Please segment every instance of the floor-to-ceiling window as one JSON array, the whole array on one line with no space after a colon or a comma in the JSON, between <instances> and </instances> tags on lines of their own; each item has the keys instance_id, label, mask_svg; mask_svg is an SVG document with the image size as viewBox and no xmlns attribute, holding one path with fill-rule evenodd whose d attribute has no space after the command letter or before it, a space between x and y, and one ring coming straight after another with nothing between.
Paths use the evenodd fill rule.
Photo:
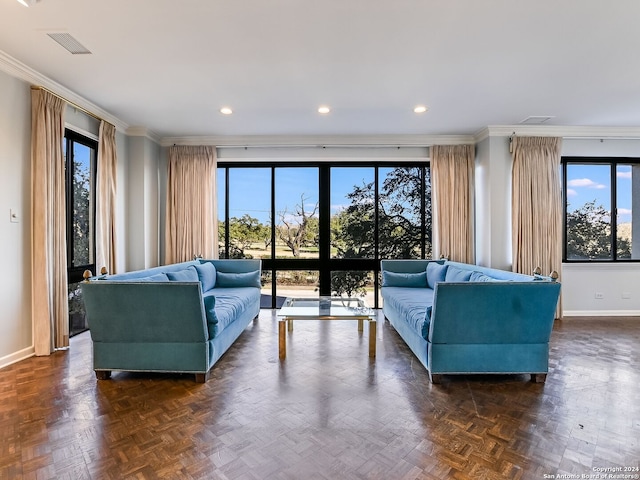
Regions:
<instances>
[{"instance_id":1,"label":"floor-to-ceiling window","mask_svg":"<svg viewBox=\"0 0 640 480\"><path fill-rule=\"evenodd\" d=\"M340 295L365 297L370 305L378 307L379 264L381 258L431 258L431 224L430 181L428 163L353 162L285 163L248 163L220 162L218 174L220 258L261 258L263 262L263 307L277 307L288 296Z\"/></svg>"},{"instance_id":2,"label":"floor-to-ceiling window","mask_svg":"<svg viewBox=\"0 0 640 480\"><path fill-rule=\"evenodd\" d=\"M79 282L83 281L83 273L87 268L95 274L95 181L97 150L98 146L96 141L70 130L66 130L63 148L65 159L66 190L67 264L70 337L88 329L84 309Z\"/></svg>"}]
</instances>

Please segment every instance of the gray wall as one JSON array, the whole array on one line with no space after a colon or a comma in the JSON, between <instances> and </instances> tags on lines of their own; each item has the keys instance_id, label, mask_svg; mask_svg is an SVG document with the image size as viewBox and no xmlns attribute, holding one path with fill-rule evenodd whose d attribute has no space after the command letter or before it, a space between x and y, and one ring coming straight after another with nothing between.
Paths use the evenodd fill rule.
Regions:
<instances>
[{"instance_id":1,"label":"gray wall","mask_svg":"<svg viewBox=\"0 0 640 480\"><path fill-rule=\"evenodd\" d=\"M31 114L30 85L0 71L0 263L3 269L3 274L0 278L0 367L30 356L33 352L31 312L30 212L31 208L30 191L30 130ZM18 223L10 223L10 209L18 214Z\"/></svg>"},{"instance_id":2,"label":"gray wall","mask_svg":"<svg viewBox=\"0 0 640 480\"><path fill-rule=\"evenodd\" d=\"M566 315L640 315L640 263L610 263L598 264L584 263L582 264L564 264L562 270L564 311ZM633 157L640 158L640 139L564 139L562 153L567 156L590 156ZM595 299L595 293L602 293L602 298Z\"/></svg>"},{"instance_id":3,"label":"gray wall","mask_svg":"<svg viewBox=\"0 0 640 480\"><path fill-rule=\"evenodd\" d=\"M160 248L159 241L160 236L159 225L159 172L160 146L145 136L128 137L128 154L129 162L127 168L127 225L126 270L133 270L147 268L158 265Z\"/></svg>"},{"instance_id":4,"label":"gray wall","mask_svg":"<svg viewBox=\"0 0 640 480\"><path fill-rule=\"evenodd\" d=\"M476 144L475 195L476 261L479 265L502 269L510 270L512 266L511 221L511 156L508 150L508 137L489 137Z\"/></svg>"}]
</instances>

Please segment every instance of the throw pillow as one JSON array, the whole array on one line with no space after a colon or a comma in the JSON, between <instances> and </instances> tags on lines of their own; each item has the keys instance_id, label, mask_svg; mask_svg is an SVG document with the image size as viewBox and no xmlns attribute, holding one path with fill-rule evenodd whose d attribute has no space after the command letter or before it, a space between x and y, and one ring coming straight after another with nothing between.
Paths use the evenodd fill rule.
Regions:
<instances>
[{"instance_id":1,"label":"throw pillow","mask_svg":"<svg viewBox=\"0 0 640 480\"><path fill-rule=\"evenodd\" d=\"M166 272L167 277L172 281L189 282L199 282L199 280L197 272L193 266L190 266L185 269L177 271L171 272Z\"/></svg>"},{"instance_id":2,"label":"throw pillow","mask_svg":"<svg viewBox=\"0 0 640 480\"><path fill-rule=\"evenodd\" d=\"M437 282L441 282L445 281L445 277L448 269L448 265L444 265L435 261L432 261L427 264L426 273L427 280L427 284L429 288L434 289Z\"/></svg>"},{"instance_id":3,"label":"throw pillow","mask_svg":"<svg viewBox=\"0 0 640 480\"><path fill-rule=\"evenodd\" d=\"M469 281L472 273L472 271L459 268L460 267L452 266L450 265L446 273L445 278L445 282L465 282Z\"/></svg>"},{"instance_id":4,"label":"throw pillow","mask_svg":"<svg viewBox=\"0 0 640 480\"><path fill-rule=\"evenodd\" d=\"M491 277L481 272L475 271L473 271L470 277L469 281L474 282L490 282L495 280Z\"/></svg>"},{"instance_id":5,"label":"throw pillow","mask_svg":"<svg viewBox=\"0 0 640 480\"><path fill-rule=\"evenodd\" d=\"M218 320L216 315L215 308L216 299L214 295L207 295L203 297L207 322L213 324L217 324Z\"/></svg>"},{"instance_id":6,"label":"throw pillow","mask_svg":"<svg viewBox=\"0 0 640 480\"><path fill-rule=\"evenodd\" d=\"M427 288L427 281L426 272L412 273L400 273L387 271L383 271L382 276L382 286L393 287Z\"/></svg>"},{"instance_id":7,"label":"throw pillow","mask_svg":"<svg viewBox=\"0 0 640 480\"><path fill-rule=\"evenodd\" d=\"M246 287L254 287L261 288L260 277L260 270L243 273L232 273L217 271L216 276L216 283L217 287L223 288Z\"/></svg>"},{"instance_id":8,"label":"throw pillow","mask_svg":"<svg viewBox=\"0 0 640 480\"><path fill-rule=\"evenodd\" d=\"M432 306L433 305L429 305L426 310L425 320L422 326L422 337L426 340L428 340L430 323L431 322Z\"/></svg>"},{"instance_id":9,"label":"throw pillow","mask_svg":"<svg viewBox=\"0 0 640 480\"><path fill-rule=\"evenodd\" d=\"M215 300L216 300L214 295L208 295L203 298L205 311L207 322L207 328L210 339L215 337L216 328L218 321L215 311Z\"/></svg>"},{"instance_id":10,"label":"throw pillow","mask_svg":"<svg viewBox=\"0 0 640 480\"><path fill-rule=\"evenodd\" d=\"M200 282L201 283L203 292L205 292L215 287L216 279L216 270L214 265L210 262L205 262L201 264L194 265Z\"/></svg>"},{"instance_id":11,"label":"throw pillow","mask_svg":"<svg viewBox=\"0 0 640 480\"><path fill-rule=\"evenodd\" d=\"M143 282L165 282L169 280L169 279L166 274L162 273L160 273L151 276L139 279L138 281Z\"/></svg>"},{"instance_id":12,"label":"throw pillow","mask_svg":"<svg viewBox=\"0 0 640 480\"><path fill-rule=\"evenodd\" d=\"M123 282L163 282L170 281L166 274L162 273L157 274L145 277L133 278L124 279L116 280L114 281Z\"/></svg>"}]
</instances>

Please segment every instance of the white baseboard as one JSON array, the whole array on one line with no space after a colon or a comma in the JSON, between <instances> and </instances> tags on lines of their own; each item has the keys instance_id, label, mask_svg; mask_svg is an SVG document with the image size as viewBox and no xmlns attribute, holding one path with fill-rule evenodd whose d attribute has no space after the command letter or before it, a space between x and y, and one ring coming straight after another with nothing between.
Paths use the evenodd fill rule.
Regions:
<instances>
[{"instance_id":1,"label":"white baseboard","mask_svg":"<svg viewBox=\"0 0 640 480\"><path fill-rule=\"evenodd\" d=\"M35 355L35 349L33 345L29 347L9 355L0 358L0 368L6 367L12 364L26 359Z\"/></svg>"},{"instance_id":2,"label":"white baseboard","mask_svg":"<svg viewBox=\"0 0 640 480\"><path fill-rule=\"evenodd\" d=\"M566 317L578 316L581 317L601 317L605 316L618 317L633 317L640 316L640 311L636 310L590 310L586 311L574 310L563 310L563 316Z\"/></svg>"}]
</instances>

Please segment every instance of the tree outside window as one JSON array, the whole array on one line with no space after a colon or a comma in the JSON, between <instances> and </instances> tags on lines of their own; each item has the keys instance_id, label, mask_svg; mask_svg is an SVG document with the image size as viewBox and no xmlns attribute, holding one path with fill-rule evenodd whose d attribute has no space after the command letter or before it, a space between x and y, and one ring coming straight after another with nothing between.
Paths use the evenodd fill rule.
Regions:
<instances>
[{"instance_id":1,"label":"tree outside window","mask_svg":"<svg viewBox=\"0 0 640 480\"><path fill-rule=\"evenodd\" d=\"M640 166L635 159L585 159L572 157L563 159L563 180L565 204L565 261L619 261L640 259L640 245L634 249L634 225L639 228L640 222L633 222L633 198L636 191L636 201L640 200ZM636 242L640 241L640 231L635 236Z\"/></svg>"}]
</instances>

